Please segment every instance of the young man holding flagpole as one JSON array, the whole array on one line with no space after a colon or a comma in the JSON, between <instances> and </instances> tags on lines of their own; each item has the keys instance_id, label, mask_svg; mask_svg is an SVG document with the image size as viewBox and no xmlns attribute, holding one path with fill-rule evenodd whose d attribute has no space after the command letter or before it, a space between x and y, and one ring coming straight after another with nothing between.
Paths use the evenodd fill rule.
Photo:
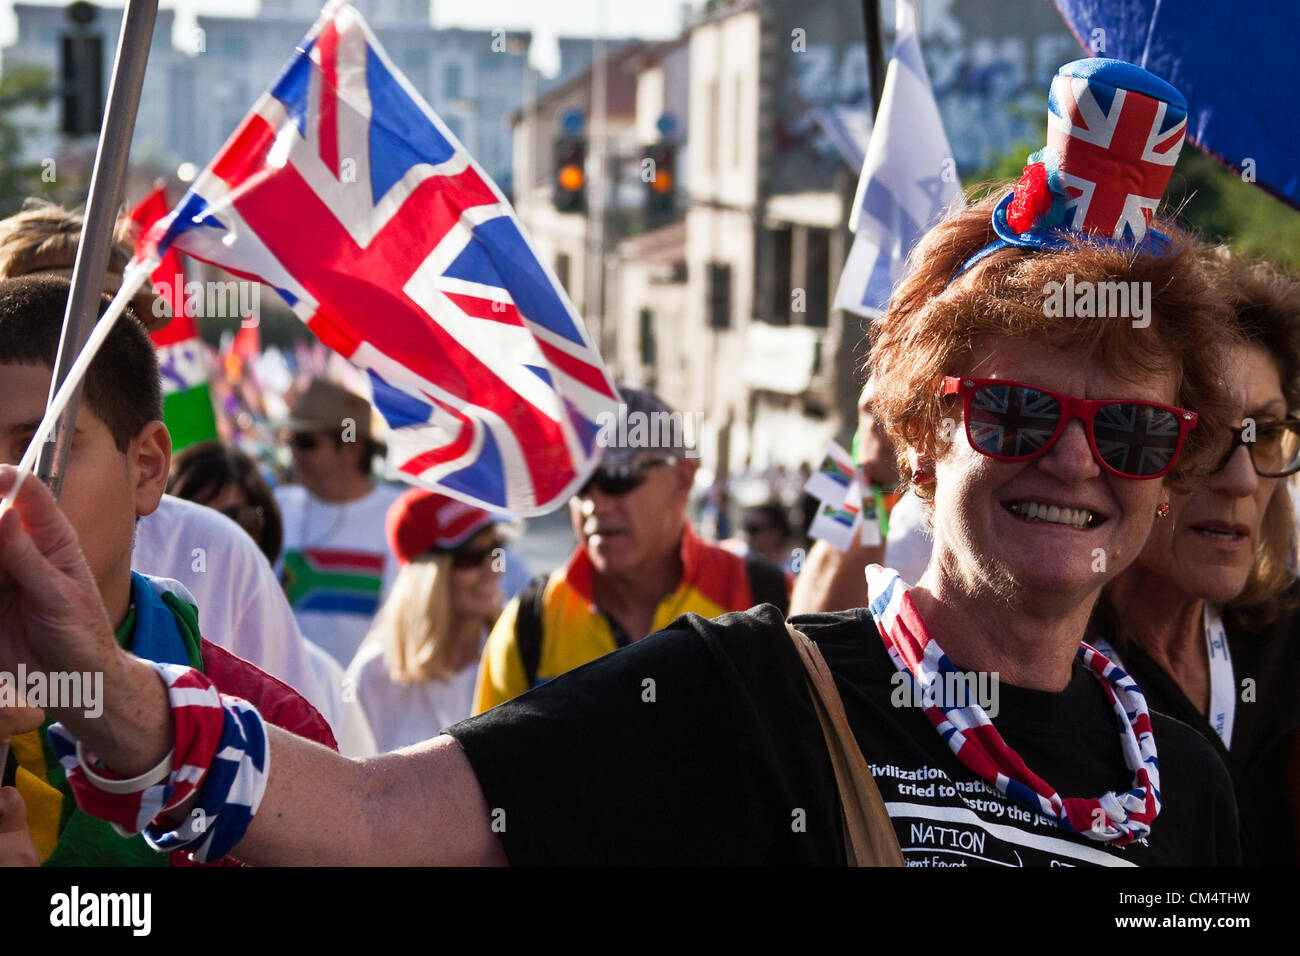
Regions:
<instances>
[{"instance_id":1,"label":"young man holding flagpole","mask_svg":"<svg viewBox=\"0 0 1300 956\"><path fill-rule=\"evenodd\" d=\"M522 517L547 512L583 484L599 459L597 422L617 405L617 392L559 281L535 258L507 201L383 53L359 15L342 0L332 0L280 77L170 216L148 232L139 258L126 269L122 285L32 432L7 500L16 500L42 446L127 305L169 249L175 248L276 288L320 339L369 373L375 405L388 421L390 459L409 482L429 485L463 501ZM216 862L226 851L212 831L197 858ZM228 726L245 756L264 746ZM141 813L160 795L146 785Z\"/></svg>"},{"instance_id":2,"label":"young man holding flagpole","mask_svg":"<svg viewBox=\"0 0 1300 956\"><path fill-rule=\"evenodd\" d=\"M334 737L321 715L296 691L201 637L197 608L190 593L177 581L144 575L132 569L136 520L155 511L162 496L170 460L170 439L161 419L161 396L155 351L133 314L121 319L106 313L59 394L64 395L84 377L85 395L72 439L61 509L72 527L113 625L118 645L145 659L199 669L227 693L259 697L276 715L272 721L297 734L334 748ZM59 335L59 321L69 293L66 279L31 276L0 281L0 462L29 464L58 410L57 404L46 410L44 401ZM4 779L12 779L25 802L29 829L42 863L53 865L187 865L187 858L154 855L139 838L127 838L73 808L71 789L42 729L14 736ZM115 306L124 306L140 270L129 269ZM55 708L67 702L34 700L29 703Z\"/></svg>"},{"instance_id":3,"label":"young man holding flagpole","mask_svg":"<svg viewBox=\"0 0 1300 956\"><path fill-rule=\"evenodd\" d=\"M156 510L138 521L132 566L143 573L179 580L197 598L205 638L248 661L297 690L325 713L337 709L338 690L319 678L312 664L313 649L307 645L273 572L252 540L230 520L212 510L164 493ZM82 216L51 203L29 202L23 210L0 221L0 279L29 275L70 276L82 230ZM131 305L155 344L160 368L168 360L167 349L160 341L182 317L170 316L147 287L134 295ZM343 752L363 757L374 752L368 728L332 726ZM124 239L112 246L104 291L110 294L118 289L130 255ZM189 423L176 421L169 400L167 376L163 374L164 420L170 434ZM172 253L173 268L178 268L179 255ZM152 275L156 286L161 265Z\"/></svg>"}]
</instances>

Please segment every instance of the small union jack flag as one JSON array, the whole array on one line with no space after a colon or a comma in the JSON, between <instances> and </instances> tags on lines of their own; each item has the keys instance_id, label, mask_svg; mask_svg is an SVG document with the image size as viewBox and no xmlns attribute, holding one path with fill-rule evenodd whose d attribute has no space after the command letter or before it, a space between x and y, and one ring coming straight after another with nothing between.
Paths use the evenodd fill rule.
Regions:
<instances>
[{"instance_id":1,"label":"small union jack flag","mask_svg":"<svg viewBox=\"0 0 1300 956\"><path fill-rule=\"evenodd\" d=\"M969 428L971 438L976 445L987 453L1017 457L1031 454L1043 447L1055 432L1061 413L1060 404L1051 396L1035 390L1029 392L1013 386L991 385L977 390L972 399L972 418Z\"/></svg>"},{"instance_id":2,"label":"small union jack flag","mask_svg":"<svg viewBox=\"0 0 1300 956\"><path fill-rule=\"evenodd\" d=\"M389 458L405 479L483 508L523 516L549 511L583 484L596 461L597 417L616 408L617 393L576 312L551 272L535 257L503 195L390 61L361 17L343 0L331 0L269 91L263 95L174 211L145 238L153 256L175 248L236 274L271 284L323 342L369 373L374 404L389 424Z\"/></svg>"},{"instance_id":3,"label":"small union jack flag","mask_svg":"<svg viewBox=\"0 0 1300 956\"><path fill-rule=\"evenodd\" d=\"M1116 60L1094 59L1067 64L1053 79L1049 97L1047 146L1057 157L1056 171L1066 192L1066 227L1118 240L1141 242L1160 201L1182 147L1187 127L1187 104L1179 92L1143 69Z\"/></svg>"},{"instance_id":4,"label":"small union jack flag","mask_svg":"<svg viewBox=\"0 0 1300 956\"><path fill-rule=\"evenodd\" d=\"M1098 411L1094 426L1096 444L1101 457L1117 469L1129 474L1154 474L1166 468L1177 450L1180 429L1178 419L1161 409L1135 404L1105 406Z\"/></svg>"}]
</instances>

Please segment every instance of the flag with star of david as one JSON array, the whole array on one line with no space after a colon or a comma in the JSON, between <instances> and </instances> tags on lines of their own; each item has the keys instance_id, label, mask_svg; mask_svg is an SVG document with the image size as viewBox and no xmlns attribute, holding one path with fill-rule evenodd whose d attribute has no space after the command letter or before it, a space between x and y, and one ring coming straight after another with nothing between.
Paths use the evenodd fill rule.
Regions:
<instances>
[{"instance_id":1,"label":"flag with star of david","mask_svg":"<svg viewBox=\"0 0 1300 956\"><path fill-rule=\"evenodd\" d=\"M554 275L534 255L506 199L391 61L359 14L342 0L331 0L281 73L166 220L146 235L147 249L159 255L173 248L274 287L319 339L368 373L374 405L388 423L389 462L404 479L486 509L522 517L550 511L580 487L596 464L599 417L616 409L617 393L580 319Z\"/></svg>"},{"instance_id":2,"label":"flag with star of david","mask_svg":"<svg viewBox=\"0 0 1300 956\"><path fill-rule=\"evenodd\" d=\"M856 235L841 275L834 306L872 319L884 313L895 286L904 273L907 257L919 239L950 209L965 205L952 155L921 54L915 11L910 0L898 0L894 54L889 65L848 225Z\"/></svg>"}]
</instances>

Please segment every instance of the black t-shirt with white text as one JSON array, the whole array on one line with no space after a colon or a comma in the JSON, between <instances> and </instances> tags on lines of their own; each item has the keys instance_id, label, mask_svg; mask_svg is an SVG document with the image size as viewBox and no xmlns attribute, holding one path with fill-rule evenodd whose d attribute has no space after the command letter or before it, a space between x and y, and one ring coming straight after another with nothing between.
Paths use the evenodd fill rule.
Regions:
<instances>
[{"instance_id":1,"label":"black t-shirt with white text","mask_svg":"<svg viewBox=\"0 0 1300 956\"><path fill-rule=\"evenodd\" d=\"M835 778L801 664L777 610L765 606L708 620L692 613L625 649L609 654L448 730L469 757L511 864L843 864L845 859ZM1108 846L1064 830L1055 821L1019 808L961 764L919 708L898 705L896 671L865 608L791 619L817 644L836 680L850 725L872 770L909 866L1233 865L1239 861L1236 809L1227 771L1208 744L1189 728L1160 714L1151 715L1161 775L1162 808L1146 845ZM994 725L1030 768L1067 798L1130 790L1132 775L1123 762L1115 714L1095 676L1078 664L1067 690L1055 694L1001 684Z\"/></svg>"}]
</instances>

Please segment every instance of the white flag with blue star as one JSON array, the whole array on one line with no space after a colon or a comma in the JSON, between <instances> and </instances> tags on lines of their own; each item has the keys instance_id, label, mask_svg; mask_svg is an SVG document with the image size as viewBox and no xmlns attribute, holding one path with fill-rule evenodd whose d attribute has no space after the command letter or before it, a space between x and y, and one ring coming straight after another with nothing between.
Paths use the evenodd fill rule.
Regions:
<instances>
[{"instance_id":1,"label":"white flag with blue star","mask_svg":"<svg viewBox=\"0 0 1300 956\"><path fill-rule=\"evenodd\" d=\"M870 140L848 225L856 236L840 278L834 307L875 319L885 311L895 284L902 277L907 257L920 237L950 209L964 204L956 169L921 54L915 11L911 0L898 0L894 54L889 64L879 110Z\"/></svg>"}]
</instances>

